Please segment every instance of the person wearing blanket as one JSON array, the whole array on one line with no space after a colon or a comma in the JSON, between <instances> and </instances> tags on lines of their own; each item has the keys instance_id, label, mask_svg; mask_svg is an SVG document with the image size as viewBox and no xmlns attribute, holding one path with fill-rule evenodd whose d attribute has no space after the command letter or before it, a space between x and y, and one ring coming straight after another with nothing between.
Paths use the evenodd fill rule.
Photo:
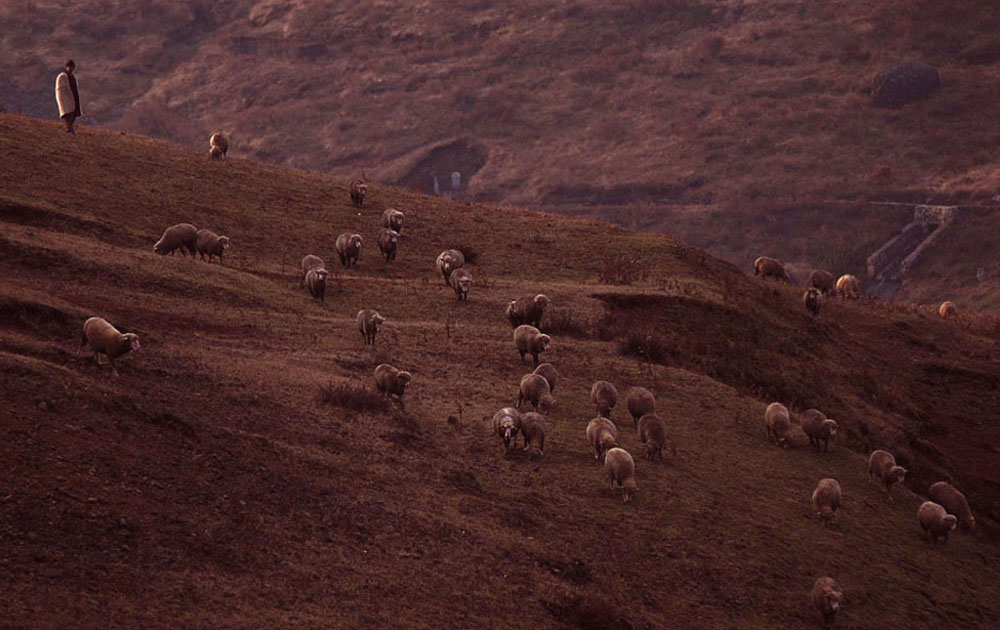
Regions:
<instances>
[{"instance_id":1,"label":"person wearing blanket","mask_svg":"<svg viewBox=\"0 0 1000 630\"><path fill-rule=\"evenodd\" d=\"M65 121L67 132L75 135L74 121L82 115L80 100L76 78L74 74L75 63L72 59L66 62L65 72L59 74L56 81L55 92L60 118Z\"/></svg>"}]
</instances>

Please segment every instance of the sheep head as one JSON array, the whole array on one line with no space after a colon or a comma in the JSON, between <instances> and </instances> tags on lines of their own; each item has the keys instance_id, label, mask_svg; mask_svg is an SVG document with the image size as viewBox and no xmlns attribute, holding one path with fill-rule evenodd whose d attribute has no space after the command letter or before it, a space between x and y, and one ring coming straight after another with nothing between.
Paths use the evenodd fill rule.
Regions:
<instances>
[{"instance_id":1,"label":"sheep head","mask_svg":"<svg viewBox=\"0 0 1000 630\"><path fill-rule=\"evenodd\" d=\"M134 333L125 333L122 338L127 341L129 346L129 351L137 351L140 347L139 337Z\"/></svg>"}]
</instances>

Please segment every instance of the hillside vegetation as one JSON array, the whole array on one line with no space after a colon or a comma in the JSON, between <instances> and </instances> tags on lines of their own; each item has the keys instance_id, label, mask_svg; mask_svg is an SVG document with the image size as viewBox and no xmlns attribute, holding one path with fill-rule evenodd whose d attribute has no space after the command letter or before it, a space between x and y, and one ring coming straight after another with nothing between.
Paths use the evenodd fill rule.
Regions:
<instances>
[{"instance_id":1,"label":"hillside vegetation","mask_svg":"<svg viewBox=\"0 0 1000 630\"><path fill-rule=\"evenodd\" d=\"M844 585L847 599L838 626L995 628L1000 620L995 522L997 518L997 321L982 316L957 325L915 308L872 302L829 302L815 321L806 316L797 290L766 283L673 239L501 206L460 204L376 184L362 209L351 206L343 180L235 159L219 162L162 141L86 128L73 138L56 125L0 114L0 270L0 413L4 417L0 459L9 464L0 486L0 618L11 627L388 627L745 628L820 626L806 595L817 576L831 574ZM508 299L541 291L553 300L542 326L555 340L546 356L562 373L543 457L530 461L521 450L505 455L486 418L515 401L516 383L530 367L519 361L502 311ZM624 506L584 439L592 381L652 388L678 450L663 463L649 463L621 403L613 413L623 446L637 457L638 497ZM978 535L956 531L944 547L923 541L914 514L928 483L942 477L965 489L984 528ZM765 403L778 398L797 411L817 405L839 420L846 436L824 456L807 449L800 431L788 451L767 443L762 422ZM151 252L163 228L182 220L229 235L234 244L225 266ZM94 313L141 337L142 349L120 360L118 380L78 349L81 322ZM892 504L867 479L865 453L878 445L891 448L912 473ZM372 368L384 360L414 373L403 407L343 392L371 384ZM434 257L448 246L467 250L476 279L468 304L460 304L433 268ZM382 210L390 205L407 213L399 257L387 265L371 247ZM834 527L823 529L808 500L817 480L838 477L847 503ZM310 251L326 259L333 272L325 305L299 287L298 261ZM332 242L341 231L359 231L367 240L359 268L336 268ZM389 319L373 350L363 345L353 317L360 308L376 308Z\"/></svg>"}]
</instances>

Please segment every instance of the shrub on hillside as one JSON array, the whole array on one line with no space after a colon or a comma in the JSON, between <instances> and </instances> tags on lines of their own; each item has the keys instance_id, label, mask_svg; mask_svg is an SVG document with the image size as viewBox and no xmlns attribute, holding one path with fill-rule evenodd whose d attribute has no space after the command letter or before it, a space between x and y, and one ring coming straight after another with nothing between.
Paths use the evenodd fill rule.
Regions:
<instances>
[{"instance_id":1,"label":"shrub on hillside","mask_svg":"<svg viewBox=\"0 0 1000 630\"><path fill-rule=\"evenodd\" d=\"M648 266L638 258L621 254L607 257L601 262L599 272L599 281L605 284L622 285L628 285L647 279L649 275Z\"/></svg>"},{"instance_id":2,"label":"shrub on hillside","mask_svg":"<svg viewBox=\"0 0 1000 630\"><path fill-rule=\"evenodd\" d=\"M564 310L547 311L542 320L540 330L545 334L578 338L588 338L590 334L587 323L575 315L572 311Z\"/></svg>"}]
</instances>

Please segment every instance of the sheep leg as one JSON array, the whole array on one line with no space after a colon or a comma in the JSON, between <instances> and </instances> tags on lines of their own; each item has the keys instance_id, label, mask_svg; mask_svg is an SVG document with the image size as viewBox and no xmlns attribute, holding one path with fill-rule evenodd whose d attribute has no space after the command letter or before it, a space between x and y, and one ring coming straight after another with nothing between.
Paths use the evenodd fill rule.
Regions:
<instances>
[{"instance_id":1,"label":"sheep leg","mask_svg":"<svg viewBox=\"0 0 1000 630\"><path fill-rule=\"evenodd\" d=\"M112 371L112 377L117 379L118 377L119 379L119 374L115 365L114 364L113 360L109 358L109 363L111 367Z\"/></svg>"},{"instance_id":2,"label":"sheep leg","mask_svg":"<svg viewBox=\"0 0 1000 630\"><path fill-rule=\"evenodd\" d=\"M523 352L520 352L519 350L520 356L520 358L523 363L525 355L527 353Z\"/></svg>"}]
</instances>

